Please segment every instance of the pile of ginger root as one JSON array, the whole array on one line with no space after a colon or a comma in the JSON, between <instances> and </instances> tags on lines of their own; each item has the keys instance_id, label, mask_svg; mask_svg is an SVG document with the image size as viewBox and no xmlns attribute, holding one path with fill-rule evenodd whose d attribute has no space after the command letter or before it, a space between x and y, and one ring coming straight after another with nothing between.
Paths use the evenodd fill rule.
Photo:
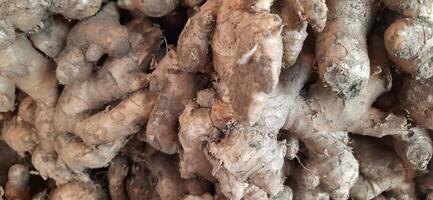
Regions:
<instances>
[{"instance_id":1,"label":"pile of ginger root","mask_svg":"<svg viewBox=\"0 0 433 200\"><path fill-rule=\"evenodd\" d=\"M0 0L0 170L0 199L13 200L254 200L327 200L392 200L433 199L433 143L431 137L433 129L433 1L429 0Z\"/></svg>"}]
</instances>

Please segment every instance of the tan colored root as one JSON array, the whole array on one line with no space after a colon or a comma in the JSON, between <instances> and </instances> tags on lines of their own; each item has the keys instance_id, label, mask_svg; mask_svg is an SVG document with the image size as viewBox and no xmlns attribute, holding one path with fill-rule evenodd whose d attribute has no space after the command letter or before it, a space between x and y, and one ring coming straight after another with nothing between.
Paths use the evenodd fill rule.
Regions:
<instances>
[{"instance_id":1,"label":"tan colored root","mask_svg":"<svg viewBox=\"0 0 433 200\"><path fill-rule=\"evenodd\" d=\"M2 101L0 104L0 111L14 110L15 94L14 96L15 87L19 88L34 99L37 103L52 107L56 101L57 95L57 81L53 73L53 67L50 61L33 48L29 40L25 36L21 36L15 39L17 40L12 45L7 48L0 51L0 59L2 62L0 65L0 82L2 83L0 87L0 98Z\"/></svg>"},{"instance_id":2,"label":"tan colored root","mask_svg":"<svg viewBox=\"0 0 433 200\"><path fill-rule=\"evenodd\" d=\"M253 5L248 5L248 3L238 0L232 1L223 1L217 14L217 23L212 43L213 66L219 77L221 82L227 86L228 90L229 101L233 110L234 117L239 123L247 125L252 125L256 123L261 115L265 106L263 100L268 98L268 95L276 88L280 72L283 52L283 45L281 35L283 25L281 18L277 15L269 13L270 7L273 1L258 1Z\"/></svg>"},{"instance_id":3,"label":"tan colored root","mask_svg":"<svg viewBox=\"0 0 433 200\"><path fill-rule=\"evenodd\" d=\"M85 182L73 181L60 186L59 186L53 191L50 194L49 199L52 200L73 200L77 199L90 200L104 200L108 199L108 198L105 193L100 186L91 182Z\"/></svg>"},{"instance_id":4,"label":"tan colored root","mask_svg":"<svg viewBox=\"0 0 433 200\"><path fill-rule=\"evenodd\" d=\"M26 96L25 98L21 100L19 105L18 110L17 116L22 120L30 124L34 125L36 121L36 111L37 107L36 103L30 96Z\"/></svg>"},{"instance_id":5,"label":"tan colored root","mask_svg":"<svg viewBox=\"0 0 433 200\"><path fill-rule=\"evenodd\" d=\"M32 152L39 142L39 139L37 135L34 127L26 122L20 119L14 118L8 123L3 127L2 133L2 137L5 142L21 156L24 156L26 152Z\"/></svg>"},{"instance_id":6,"label":"tan colored root","mask_svg":"<svg viewBox=\"0 0 433 200\"><path fill-rule=\"evenodd\" d=\"M199 12L189 19L182 32L179 37L177 49L177 52L180 68L185 71L192 72L198 71L201 68L205 68L209 63L210 57L210 45L211 35L214 29L216 21L216 16L221 0L209 0L201 7Z\"/></svg>"},{"instance_id":7,"label":"tan colored root","mask_svg":"<svg viewBox=\"0 0 433 200\"><path fill-rule=\"evenodd\" d=\"M134 10L138 10L148 16L153 17L161 17L168 14L174 10L177 6L179 2L179 0L129 0L118 0L118 2L119 6L125 9L133 11Z\"/></svg>"},{"instance_id":8,"label":"tan colored root","mask_svg":"<svg viewBox=\"0 0 433 200\"><path fill-rule=\"evenodd\" d=\"M97 62L105 53L115 57L125 56L130 51L130 45L128 39L128 30L118 22L119 18L119 14L116 7L113 3L109 3L99 13L92 17L81 21L73 27L68 33L66 47L64 48L57 61L57 78L61 84L69 84L75 81L82 81L87 79L91 74L92 68L92 64Z\"/></svg>"},{"instance_id":9,"label":"tan colored root","mask_svg":"<svg viewBox=\"0 0 433 200\"><path fill-rule=\"evenodd\" d=\"M5 191L5 197L6 199L21 200L31 200L30 195L29 176L30 176L28 168L25 165L21 164L15 164L9 168L8 176L8 180L6 184Z\"/></svg>"},{"instance_id":10,"label":"tan colored root","mask_svg":"<svg viewBox=\"0 0 433 200\"><path fill-rule=\"evenodd\" d=\"M179 138L182 149L180 155L180 173L183 178L191 178L195 176L199 176L211 181L215 180L211 173L212 169L212 166L205 156L205 146L204 146L212 133L217 131L216 127L214 126L210 116L210 109L202 108L198 108L197 104L193 103L189 103L179 118L180 127Z\"/></svg>"},{"instance_id":11,"label":"tan colored root","mask_svg":"<svg viewBox=\"0 0 433 200\"><path fill-rule=\"evenodd\" d=\"M395 195L399 196L398 199L416 199L416 195L414 190L409 190L404 194L399 191L406 190L405 186L411 188L413 183L414 173L409 169L405 169L404 162L399 158L396 155L391 149L385 147L380 143L371 139L362 137L355 137L351 143L354 149L354 154L357 160L359 161L360 175L357 182L351 190L351 197L355 199L373 199L385 191L389 191Z\"/></svg>"},{"instance_id":12,"label":"tan colored root","mask_svg":"<svg viewBox=\"0 0 433 200\"><path fill-rule=\"evenodd\" d=\"M179 68L177 60L177 56L175 51L169 51L168 53L158 65L156 69L152 74L150 78L150 90L159 94L152 112L149 117L149 120L146 129L146 135L141 135L140 139L148 143L155 148L167 154L173 154L178 152L180 148L179 140L177 135L178 129L177 125L179 116L182 112L186 103L193 98L198 90L202 89L207 81L205 77L192 73L182 72Z\"/></svg>"},{"instance_id":13,"label":"tan colored root","mask_svg":"<svg viewBox=\"0 0 433 200\"><path fill-rule=\"evenodd\" d=\"M326 2L329 9L327 22L324 30L318 34L316 45L316 61L318 65L320 77L323 82L332 88L332 90L343 95L347 98L352 98L359 95L360 91L366 87L370 74L370 63L368 58L367 45L367 34L375 15L379 8L379 1L371 0L362 1L354 0L332 0Z\"/></svg>"},{"instance_id":14,"label":"tan colored root","mask_svg":"<svg viewBox=\"0 0 433 200\"><path fill-rule=\"evenodd\" d=\"M11 45L14 41L16 36L15 35L14 28L27 33L36 32L48 25L44 23L44 20L54 13L59 13L69 19L82 19L94 15L100 8L102 1L98 0L91 1L81 0L76 1L42 0L30 1L32 0L18 0L16 1L6 1L2 2L2 9L0 15L0 32L2 32L2 36L0 39L0 48L4 48Z\"/></svg>"}]
</instances>

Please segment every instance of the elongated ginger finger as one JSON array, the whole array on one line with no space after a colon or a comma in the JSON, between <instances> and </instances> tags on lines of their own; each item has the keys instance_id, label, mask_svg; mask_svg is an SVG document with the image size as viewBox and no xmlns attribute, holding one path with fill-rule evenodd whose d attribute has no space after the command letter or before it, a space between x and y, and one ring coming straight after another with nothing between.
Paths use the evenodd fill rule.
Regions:
<instances>
[{"instance_id":1,"label":"elongated ginger finger","mask_svg":"<svg viewBox=\"0 0 433 200\"><path fill-rule=\"evenodd\" d=\"M168 53L158 65L156 69L152 74L150 78L150 90L159 94L152 112L150 115L146 129L146 135L141 135L140 139L146 142L155 148L167 154L173 154L179 151L180 147L178 136L178 118L184 109L184 105L190 100L195 97L197 90L203 89L208 79L201 75L184 72L179 69L176 52L174 51L169 51Z\"/></svg>"},{"instance_id":2,"label":"elongated ginger finger","mask_svg":"<svg viewBox=\"0 0 433 200\"><path fill-rule=\"evenodd\" d=\"M211 35L215 26L218 8L219 8L220 0L208 0L204 5L200 7L200 11L193 16L188 21L179 37L177 49L177 53L179 61L180 68L185 71L194 72L208 65L210 58L210 45Z\"/></svg>"},{"instance_id":3,"label":"elongated ginger finger","mask_svg":"<svg viewBox=\"0 0 433 200\"><path fill-rule=\"evenodd\" d=\"M107 112L100 112L78 123L74 128L74 134L80 137L83 141L85 143L89 145L96 145L111 142L128 136L139 131L147 121L156 101L156 95L149 92L142 91L138 91Z\"/></svg>"},{"instance_id":4,"label":"elongated ginger finger","mask_svg":"<svg viewBox=\"0 0 433 200\"><path fill-rule=\"evenodd\" d=\"M322 81L331 87L333 91L341 94L347 98L352 98L359 95L359 92L366 87L370 74L370 63L367 50L367 34L372 23L375 15L379 8L379 3L375 0L332 0L327 2L329 10L328 17L325 28L318 36L316 42L316 61L318 65L320 77Z\"/></svg>"}]
</instances>

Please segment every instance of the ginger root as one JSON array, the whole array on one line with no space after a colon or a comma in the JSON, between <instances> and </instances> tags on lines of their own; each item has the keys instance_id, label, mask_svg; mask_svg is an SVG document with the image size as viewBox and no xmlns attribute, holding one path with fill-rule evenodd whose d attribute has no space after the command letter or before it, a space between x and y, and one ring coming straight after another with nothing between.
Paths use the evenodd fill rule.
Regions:
<instances>
[{"instance_id":1,"label":"ginger root","mask_svg":"<svg viewBox=\"0 0 433 200\"><path fill-rule=\"evenodd\" d=\"M9 168L8 179L5 189L5 195L6 199L23 200L30 200L30 195L29 176L30 176L28 168L25 165L21 164L15 164Z\"/></svg>"},{"instance_id":2,"label":"ginger root","mask_svg":"<svg viewBox=\"0 0 433 200\"><path fill-rule=\"evenodd\" d=\"M18 162L9 171L9 179L5 189L7 199L165 200L273 200L310 199L314 200L379 199L413 199L432 198L433 188L432 160L433 148L430 132L433 128L432 35L431 1L401 0L119 0L113 2L100 0L6 0L0 3L0 119L1 139L22 158L9 159L8 151L1 152L0 171ZM0 172L0 181L5 181L7 169Z\"/></svg>"}]
</instances>

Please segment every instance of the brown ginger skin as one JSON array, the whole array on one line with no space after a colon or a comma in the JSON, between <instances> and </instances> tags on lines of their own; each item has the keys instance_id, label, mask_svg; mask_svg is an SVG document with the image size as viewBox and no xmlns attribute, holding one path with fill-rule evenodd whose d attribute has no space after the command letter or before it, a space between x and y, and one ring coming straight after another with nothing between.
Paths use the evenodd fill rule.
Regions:
<instances>
[{"instance_id":1,"label":"brown ginger skin","mask_svg":"<svg viewBox=\"0 0 433 200\"><path fill-rule=\"evenodd\" d=\"M148 16L153 17L161 17L168 14L174 10L177 6L179 2L179 0L118 0L118 2L119 6L125 9L133 11L133 10L137 10L143 13Z\"/></svg>"},{"instance_id":2,"label":"brown ginger skin","mask_svg":"<svg viewBox=\"0 0 433 200\"><path fill-rule=\"evenodd\" d=\"M9 169L8 176L8 180L6 184L5 191L5 197L6 199L17 200L31 200L30 195L29 176L30 176L28 168L25 165L21 164L14 164L16 165L12 165Z\"/></svg>"},{"instance_id":3,"label":"brown ginger skin","mask_svg":"<svg viewBox=\"0 0 433 200\"><path fill-rule=\"evenodd\" d=\"M111 199L122 200L127 200L129 199L127 195L125 184L126 177L128 173L129 168L128 161L125 157L117 156L119 157L114 158L111 162L107 172L107 176L109 184L110 197Z\"/></svg>"},{"instance_id":4,"label":"brown ginger skin","mask_svg":"<svg viewBox=\"0 0 433 200\"><path fill-rule=\"evenodd\" d=\"M325 28L322 32L319 33L316 42L316 62L318 66L320 76L322 81L336 92L347 98L352 98L359 95L360 91L366 87L370 74L370 63L368 58L367 43L367 34L375 16L379 8L379 2L375 0L332 0L326 2L329 10Z\"/></svg>"},{"instance_id":5,"label":"brown ginger skin","mask_svg":"<svg viewBox=\"0 0 433 200\"><path fill-rule=\"evenodd\" d=\"M89 168L98 168L108 166L109 163L127 142L129 136L139 131L146 122L155 102L155 95L144 88L148 85L147 74L142 71L146 69L154 53L159 47L161 34L160 30L147 20L139 18L127 25L129 29L129 40L133 47L132 51L127 55L120 58L109 57L101 69L94 75L85 81L72 83L67 85L60 96L54 114L54 125L59 134L53 143L55 152L44 156L43 153L48 153L43 149L37 149L38 155L33 159L34 163L45 159L49 160L46 169L41 169L45 164L38 163L34 166L46 177L51 177L61 184L73 179L88 181L85 171ZM118 99L124 99L111 108L104 106ZM48 171L52 168L69 169L69 172L59 170L59 173ZM89 111L103 108L107 110L91 114Z\"/></svg>"},{"instance_id":6,"label":"brown ginger skin","mask_svg":"<svg viewBox=\"0 0 433 200\"><path fill-rule=\"evenodd\" d=\"M213 32L215 25L217 14L218 9L221 2L220 0L210 0L205 3L196 14L189 19L182 32L179 37L177 49L177 52L180 68L185 71L192 72L198 71L201 68L205 67L209 64L210 60L210 42Z\"/></svg>"},{"instance_id":7,"label":"brown ginger skin","mask_svg":"<svg viewBox=\"0 0 433 200\"><path fill-rule=\"evenodd\" d=\"M10 111L14 109L15 97L15 87L23 91L34 99L38 103L48 106L53 106L57 97L57 81L53 73L52 63L35 49L32 46L29 40L23 36L19 36L12 45L7 48L0 51L0 60L4 60L0 65L0 83L2 83L0 89L0 111Z\"/></svg>"},{"instance_id":8,"label":"brown ginger skin","mask_svg":"<svg viewBox=\"0 0 433 200\"><path fill-rule=\"evenodd\" d=\"M59 186L50 193L49 198L51 200L73 200L77 199L90 200L104 200L108 199L103 189L98 185L91 182L72 181L72 182L67 183Z\"/></svg>"},{"instance_id":9,"label":"brown ginger skin","mask_svg":"<svg viewBox=\"0 0 433 200\"><path fill-rule=\"evenodd\" d=\"M44 21L44 28L41 30L29 36L29 38L34 46L41 51L47 56L54 59L59 55L66 44L66 38L70 28L70 25L63 19L59 17L52 17Z\"/></svg>"},{"instance_id":10,"label":"brown ginger skin","mask_svg":"<svg viewBox=\"0 0 433 200\"><path fill-rule=\"evenodd\" d=\"M430 41L433 39L433 30L430 23L410 18L402 18L392 23L387 29L384 36L386 48L391 59L398 67L401 71L411 74L420 78L430 78L433 74L432 64L433 52L432 48L433 46Z\"/></svg>"},{"instance_id":11,"label":"brown ginger skin","mask_svg":"<svg viewBox=\"0 0 433 200\"><path fill-rule=\"evenodd\" d=\"M263 100L274 90L277 85L281 67L283 49L283 45L281 35L282 27L282 20L278 15L269 13L272 0L268 0L248 2L237 0L232 1L223 1L218 11L215 32L213 36L212 45L213 66L219 77L221 83L226 84L230 103L235 117L238 122L245 124L252 125L257 122L264 108L264 104Z\"/></svg>"},{"instance_id":12,"label":"brown ginger skin","mask_svg":"<svg viewBox=\"0 0 433 200\"><path fill-rule=\"evenodd\" d=\"M120 57L125 55L129 52L130 47L127 28L119 24L119 14L114 3L109 3L98 13L92 17L81 21L73 27L68 34L66 46L57 60L57 69L56 73L58 79L61 84L68 84L78 80L81 81L88 79L91 73L93 64L95 63L105 54L116 57Z\"/></svg>"},{"instance_id":13,"label":"brown ginger skin","mask_svg":"<svg viewBox=\"0 0 433 200\"><path fill-rule=\"evenodd\" d=\"M301 169L295 192L295 199L313 199L327 197L335 199L348 199L350 189L356 182L358 175L358 164L355 158L347 148L348 140L347 132L378 137L382 137L386 135L394 135L393 139L400 143L395 149L413 149L409 151L400 152L399 156L407 161L407 165L412 168L422 170L426 168L426 163L431 157L431 139L423 137L412 137L416 141L428 141L420 143L404 139L412 134L405 117L385 113L370 107L375 99L390 88L389 81L390 76L389 71L382 69L372 74L366 88L361 91L359 96L348 101L338 98L329 88L323 87L322 83L318 83L310 87L308 96L298 97L293 94L289 100L289 115L283 129L287 130L303 141L307 148L310 157L304 165L309 170ZM341 159L347 160L343 164L339 164ZM333 146L332 150L326 147ZM296 88L293 89L296 94Z\"/></svg>"},{"instance_id":14,"label":"brown ginger skin","mask_svg":"<svg viewBox=\"0 0 433 200\"><path fill-rule=\"evenodd\" d=\"M319 0L283 0L278 2L280 5L277 4L279 10L279 14L283 21L284 26L282 32L283 43L284 47L283 58L283 62L284 66L289 66L293 65L296 61L302 49L305 40L307 36L307 24L311 25L314 31L321 32L324 28L326 23L327 15L327 8L324 0Z\"/></svg>"},{"instance_id":15,"label":"brown ginger skin","mask_svg":"<svg viewBox=\"0 0 433 200\"><path fill-rule=\"evenodd\" d=\"M182 112L186 103L193 98L194 98L197 91L203 88L208 79L200 75L181 71L178 64L176 52L171 49L160 62L150 77L150 90L158 94L155 105L149 117L149 120L147 124L145 136L141 134L140 139L146 142L155 148L167 154L173 154L178 152L180 148L179 140L177 135L178 131L178 117Z\"/></svg>"},{"instance_id":16,"label":"brown ginger skin","mask_svg":"<svg viewBox=\"0 0 433 200\"><path fill-rule=\"evenodd\" d=\"M199 108L194 102L187 104L182 114L179 118L180 127L179 138L182 149L180 153L180 171L182 178L192 178L195 176L203 177L210 181L214 181L211 171L212 171L212 167L210 163L207 159L204 153L205 149L204 148L207 141L212 133L217 131L217 130L212 121L210 114L211 112L209 108Z\"/></svg>"},{"instance_id":17,"label":"brown ginger skin","mask_svg":"<svg viewBox=\"0 0 433 200\"><path fill-rule=\"evenodd\" d=\"M386 7L397 12L398 12L406 17L416 18L414 17L416 17L427 20L427 21L432 22L433 18L433 2L431 1L427 1L405 0L382 0Z\"/></svg>"},{"instance_id":18,"label":"brown ginger skin","mask_svg":"<svg viewBox=\"0 0 433 200\"><path fill-rule=\"evenodd\" d=\"M393 151L382 144L370 138L357 136L352 140L351 145L354 149L354 155L359 163L359 167L360 175L356 183L350 192L352 199L373 199L385 191L389 191L392 195L394 197L398 199L416 199L416 196L414 184L414 173L409 169L405 169L405 164Z\"/></svg>"},{"instance_id":19,"label":"brown ginger skin","mask_svg":"<svg viewBox=\"0 0 433 200\"><path fill-rule=\"evenodd\" d=\"M14 118L3 127L2 134L2 138L10 147L16 151L19 155L24 156L26 152L32 152L39 142L39 139L37 135L34 127L30 124L20 119Z\"/></svg>"},{"instance_id":20,"label":"brown ginger skin","mask_svg":"<svg viewBox=\"0 0 433 200\"><path fill-rule=\"evenodd\" d=\"M24 32L37 32L46 25L43 21L54 13L59 13L69 19L82 19L94 15L100 8L102 0L95 0L91 1L81 0L38 0L34 1L28 0L18 0L16 1L6 1L2 2L2 9L0 15L0 32L2 33L2 37L0 37L0 48L4 48L12 44L15 39L15 34L14 30L17 29Z\"/></svg>"},{"instance_id":21,"label":"brown ginger skin","mask_svg":"<svg viewBox=\"0 0 433 200\"><path fill-rule=\"evenodd\" d=\"M433 78L425 79L419 79L407 77L404 82L404 84L400 98L400 102L402 106L408 113L413 119L415 121L419 124L433 131L433 114L431 111L433 107L433 101L432 97L433 87Z\"/></svg>"}]
</instances>

